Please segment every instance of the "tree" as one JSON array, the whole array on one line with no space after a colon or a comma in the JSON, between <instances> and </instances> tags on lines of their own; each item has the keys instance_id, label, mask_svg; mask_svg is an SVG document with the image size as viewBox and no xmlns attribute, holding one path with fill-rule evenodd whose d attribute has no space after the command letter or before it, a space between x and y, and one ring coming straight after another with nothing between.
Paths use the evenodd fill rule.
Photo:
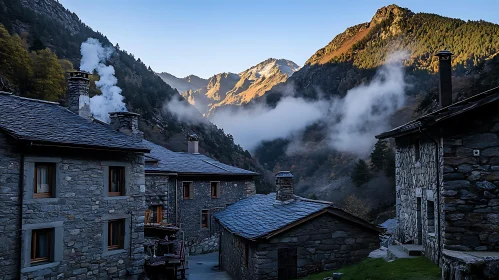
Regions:
<instances>
[{"instance_id":1,"label":"tree","mask_svg":"<svg viewBox=\"0 0 499 280\"><path fill-rule=\"evenodd\" d=\"M371 175L369 167L365 161L361 159L359 159L355 165L355 166L351 174L351 178L354 184L359 187L363 184L367 183L370 179Z\"/></svg>"},{"instance_id":2,"label":"tree","mask_svg":"<svg viewBox=\"0 0 499 280\"><path fill-rule=\"evenodd\" d=\"M395 177L395 171L396 167L395 160L395 155L393 151L389 150L386 157L386 160L384 169L386 176L391 177Z\"/></svg>"},{"instance_id":3,"label":"tree","mask_svg":"<svg viewBox=\"0 0 499 280\"><path fill-rule=\"evenodd\" d=\"M388 145L386 141L380 139L376 143L372 152L370 156L371 162L371 166L372 170L376 171L380 171L383 170L386 164L389 151L389 149Z\"/></svg>"},{"instance_id":4,"label":"tree","mask_svg":"<svg viewBox=\"0 0 499 280\"><path fill-rule=\"evenodd\" d=\"M24 94L29 90L30 78L32 74L31 61L29 54L24 48L22 39L18 35L10 36L6 29L0 23L0 76L4 77L4 83L9 84L11 88L21 94Z\"/></svg>"},{"instance_id":5,"label":"tree","mask_svg":"<svg viewBox=\"0 0 499 280\"><path fill-rule=\"evenodd\" d=\"M34 98L42 99L52 101L57 101L64 95L65 87L65 82L64 71L59 62L56 55L47 48L47 49L32 53L33 67L34 72L33 81L33 90L31 94Z\"/></svg>"},{"instance_id":6,"label":"tree","mask_svg":"<svg viewBox=\"0 0 499 280\"><path fill-rule=\"evenodd\" d=\"M353 194L352 194L347 197L344 200L342 204L342 208L346 211L357 216L366 220L368 220L369 216L369 213L371 210L367 202L360 198L359 198Z\"/></svg>"},{"instance_id":7,"label":"tree","mask_svg":"<svg viewBox=\"0 0 499 280\"><path fill-rule=\"evenodd\" d=\"M46 49L46 47L43 43L39 38L36 38L31 45L29 49L29 51L38 51Z\"/></svg>"}]
</instances>

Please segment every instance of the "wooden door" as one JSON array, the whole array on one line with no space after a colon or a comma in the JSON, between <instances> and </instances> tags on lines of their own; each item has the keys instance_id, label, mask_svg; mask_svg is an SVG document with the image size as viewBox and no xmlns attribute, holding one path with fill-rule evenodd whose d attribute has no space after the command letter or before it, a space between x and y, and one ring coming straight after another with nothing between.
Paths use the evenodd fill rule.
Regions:
<instances>
[{"instance_id":1,"label":"wooden door","mask_svg":"<svg viewBox=\"0 0 499 280\"><path fill-rule=\"evenodd\" d=\"M278 280L282 280L297 279L297 248L278 248Z\"/></svg>"}]
</instances>

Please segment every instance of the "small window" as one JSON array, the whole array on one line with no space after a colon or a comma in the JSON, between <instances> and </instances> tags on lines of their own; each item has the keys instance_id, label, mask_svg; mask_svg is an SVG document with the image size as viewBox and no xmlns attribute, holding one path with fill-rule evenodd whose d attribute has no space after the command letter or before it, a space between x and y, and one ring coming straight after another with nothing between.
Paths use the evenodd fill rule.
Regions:
<instances>
[{"instance_id":1,"label":"small window","mask_svg":"<svg viewBox=\"0 0 499 280\"><path fill-rule=\"evenodd\" d=\"M35 163L35 171L34 180L35 184L34 189L34 198L45 198L52 197L53 191L55 188L55 163Z\"/></svg>"},{"instance_id":2,"label":"small window","mask_svg":"<svg viewBox=\"0 0 499 280\"><path fill-rule=\"evenodd\" d=\"M36 265L51 262L52 254L52 243L53 229L38 229L32 231L31 246L31 265Z\"/></svg>"},{"instance_id":3,"label":"small window","mask_svg":"<svg viewBox=\"0 0 499 280\"><path fill-rule=\"evenodd\" d=\"M163 206L159 205L154 205L156 206L151 206L147 212L146 213L145 217L146 223L162 223L163 217Z\"/></svg>"},{"instance_id":4,"label":"small window","mask_svg":"<svg viewBox=\"0 0 499 280\"><path fill-rule=\"evenodd\" d=\"M191 182L184 182L182 183L183 189L183 199L193 199L194 192L193 187L193 183Z\"/></svg>"},{"instance_id":5,"label":"small window","mask_svg":"<svg viewBox=\"0 0 499 280\"><path fill-rule=\"evenodd\" d=\"M202 210L201 215L201 228L209 228L209 214L208 210Z\"/></svg>"},{"instance_id":6,"label":"small window","mask_svg":"<svg viewBox=\"0 0 499 280\"><path fill-rule=\"evenodd\" d=\"M420 160L420 140L421 139L417 138L416 137L414 145L415 159L416 162Z\"/></svg>"},{"instance_id":7,"label":"small window","mask_svg":"<svg viewBox=\"0 0 499 280\"><path fill-rule=\"evenodd\" d=\"M220 196L220 182L211 182L211 198L219 198Z\"/></svg>"},{"instance_id":8,"label":"small window","mask_svg":"<svg viewBox=\"0 0 499 280\"><path fill-rule=\"evenodd\" d=\"M122 219L120 220L112 220L108 222L108 250L124 249L124 220Z\"/></svg>"},{"instance_id":9,"label":"small window","mask_svg":"<svg viewBox=\"0 0 499 280\"><path fill-rule=\"evenodd\" d=\"M125 168L123 167L109 167L109 196L121 196L125 195Z\"/></svg>"},{"instance_id":10,"label":"small window","mask_svg":"<svg viewBox=\"0 0 499 280\"><path fill-rule=\"evenodd\" d=\"M435 225L436 227L435 220L435 205L434 201L429 201L428 199L427 204L427 222L428 232L431 233L435 233Z\"/></svg>"}]
</instances>

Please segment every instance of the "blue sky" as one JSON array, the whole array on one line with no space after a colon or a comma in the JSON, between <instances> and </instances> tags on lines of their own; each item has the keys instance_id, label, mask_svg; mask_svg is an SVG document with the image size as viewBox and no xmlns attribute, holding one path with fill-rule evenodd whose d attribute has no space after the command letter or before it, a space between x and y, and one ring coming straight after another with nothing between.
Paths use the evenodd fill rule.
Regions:
<instances>
[{"instance_id":1,"label":"blue sky","mask_svg":"<svg viewBox=\"0 0 499 280\"><path fill-rule=\"evenodd\" d=\"M103 33L114 43L119 43L120 47L135 55L157 72L165 71L180 77L193 74L206 78L220 72L240 72L270 57L290 59L301 66L316 51L324 46L347 27L370 20L378 8L394 3L400 6L408 8L414 12L425 12L469 20L483 20L499 23L499 0L412 1L400 0L355 1L333 0L256 0L248 1L202 0L58 0L67 8L78 15L82 21L94 29Z\"/></svg>"}]
</instances>

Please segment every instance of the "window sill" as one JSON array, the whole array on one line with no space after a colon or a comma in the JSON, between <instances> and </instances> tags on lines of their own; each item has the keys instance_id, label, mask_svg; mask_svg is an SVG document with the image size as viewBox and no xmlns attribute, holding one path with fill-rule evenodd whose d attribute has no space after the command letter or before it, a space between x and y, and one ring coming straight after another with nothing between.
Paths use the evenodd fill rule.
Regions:
<instances>
[{"instance_id":1,"label":"window sill","mask_svg":"<svg viewBox=\"0 0 499 280\"><path fill-rule=\"evenodd\" d=\"M42 203L58 203L60 199L61 198L55 197L56 198L50 197L52 198L33 198L27 199L23 202L27 204Z\"/></svg>"},{"instance_id":2,"label":"window sill","mask_svg":"<svg viewBox=\"0 0 499 280\"><path fill-rule=\"evenodd\" d=\"M129 196L107 196L103 199L106 200L124 200L129 198Z\"/></svg>"},{"instance_id":3,"label":"window sill","mask_svg":"<svg viewBox=\"0 0 499 280\"><path fill-rule=\"evenodd\" d=\"M436 233L428 233L428 236L432 237L436 237Z\"/></svg>"},{"instance_id":4,"label":"window sill","mask_svg":"<svg viewBox=\"0 0 499 280\"><path fill-rule=\"evenodd\" d=\"M117 250L112 250L104 251L102 254L103 257L108 256L119 254L126 253L126 250L124 249L115 249Z\"/></svg>"},{"instance_id":5,"label":"window sill","mask_svg":"<svg viewBox=\"0 0 499 280\"><path fill-rule=\"evenodd\" d=\"M38 265L32 266L23 268L21 271L22 273L26 273L40 270L48 268L50 268L58 266L61 263L59 262L51 262L53 263L49 263Z\"/></svg>"}]
</instances>

